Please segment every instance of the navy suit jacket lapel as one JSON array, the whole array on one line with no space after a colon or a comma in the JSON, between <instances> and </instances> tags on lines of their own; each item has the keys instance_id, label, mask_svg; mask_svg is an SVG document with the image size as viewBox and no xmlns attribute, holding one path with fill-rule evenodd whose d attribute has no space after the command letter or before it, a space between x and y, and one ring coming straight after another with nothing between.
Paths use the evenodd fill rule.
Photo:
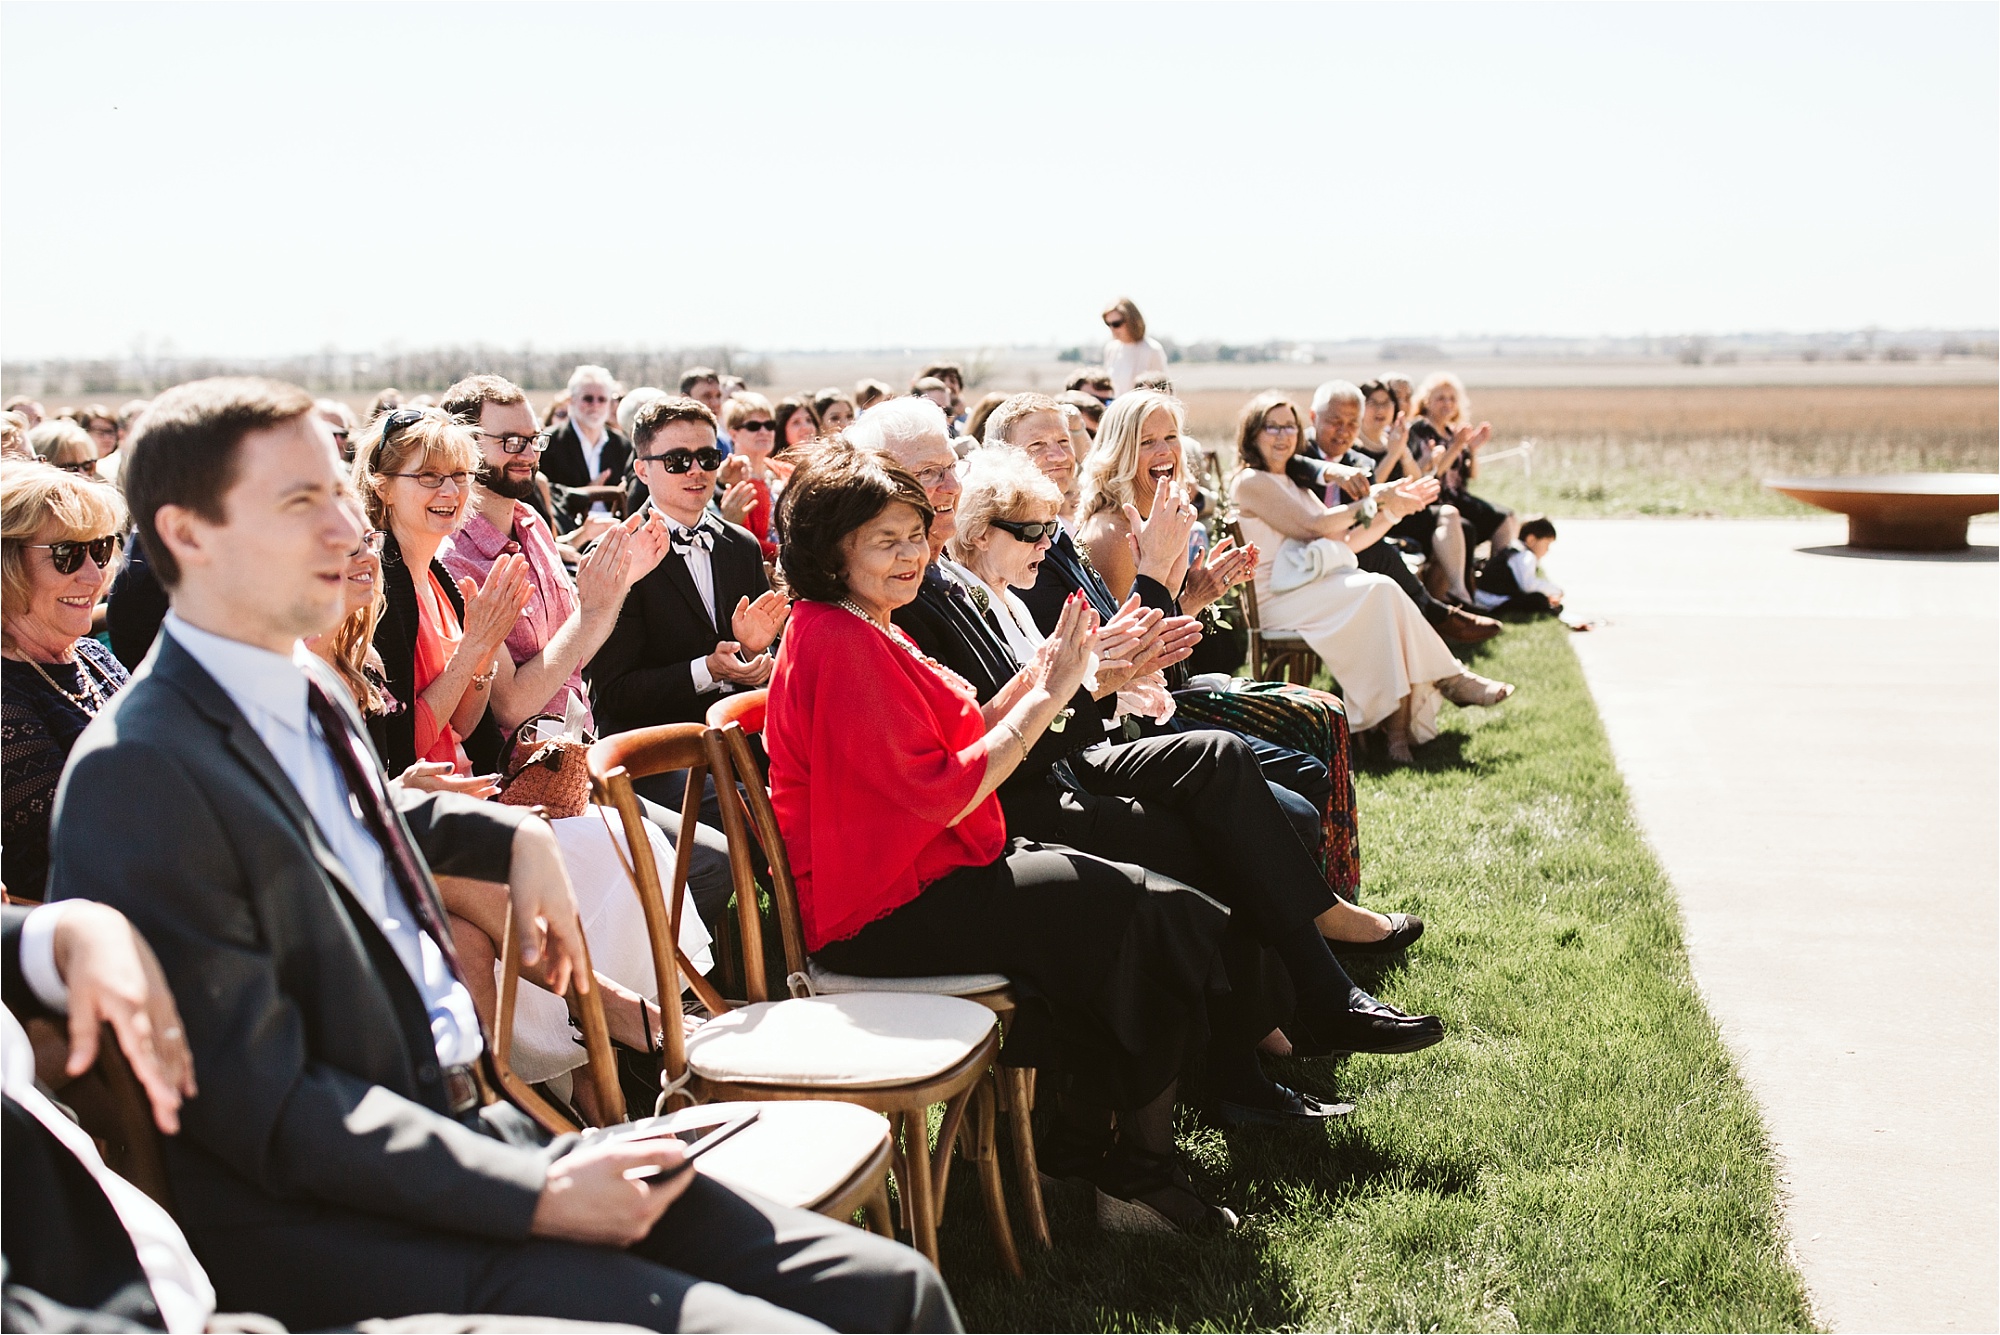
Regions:
<instances>
[{"instance_id":1,"label":"navy suit jacket lapel","mask_svg":"<svg viewBox=\"0 0 2000 1335\"><path fill-rule=\"evenodd\" d=\"M1065 573L1080 590L1084 592L1102 618L1107 619L1117 614L1118 605L1100 576L1084 564L1071 536L1066 532L1060 532L1051 550L1065 569Z\"/></svg>"}]
</instances>

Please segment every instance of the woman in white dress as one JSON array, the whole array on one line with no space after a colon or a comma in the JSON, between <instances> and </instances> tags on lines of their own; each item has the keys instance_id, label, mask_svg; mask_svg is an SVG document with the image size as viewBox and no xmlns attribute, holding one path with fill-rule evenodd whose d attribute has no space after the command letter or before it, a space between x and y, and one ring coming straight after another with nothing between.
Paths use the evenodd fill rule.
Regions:
<instances>
[{"instance_id":1,"label":"woman in white dress","mask_svg":"<svg viewBox=\"0 0 2000 1335\"><path fill-rule=\"evenodd\" d=\"M1142 376L1167 374L1168 362L1164 348L1157 340L1147 336L1144 318L1129 297L1121 297L1104 310L1102 317L1111 335L1104 348L1103 362L1109 374L1115 395L1122 395L1131 391Z\"/></svg>"},{"instance_id":2,"label":"woman in white dress","mask_svg":"<svg viewBox=\"0 0 2000 1335\"><path fill-rule=\"evenodd\" d=\"M1355 732L1381 725L1392 762L1410 763L1412 746L1434 738L1439 697L1462 706L1486 706L1506 698L1515 688L1468 673L1393 580L1358 569L1353 553L1382 537L1398 520L1436 499L1434 478L1379 488L1366 500L1329 508L1323 503L1303 465L1291 474L1303 425L1297 409L1274 391L1246 404L1238 428L1239 467L1229 488L1246 540L1260 552L1254 576L1260 618L1267 629L1294 631L1305 638L1338 682Z\"/></svg>"}]
</instances>

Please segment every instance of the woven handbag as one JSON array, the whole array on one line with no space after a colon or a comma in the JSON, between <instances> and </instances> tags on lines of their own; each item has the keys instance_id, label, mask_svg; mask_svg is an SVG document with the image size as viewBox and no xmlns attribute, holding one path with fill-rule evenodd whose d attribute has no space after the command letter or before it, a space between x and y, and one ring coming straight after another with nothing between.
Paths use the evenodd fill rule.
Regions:
<instances>
[{"instance_id":1,"label":"woven handbag","mask_svg":"<svg viewBox=\"0 0 2000 1335\"><path fill-rule=\"evenodd\" d=\"M546 817L553 819L580 816L587 809L590 787L586 752L594 739L585 734L584 740L561 738L539 741L532 740L536 725L547 719L562 725L561 717L549 714L529 718L515 731L509 753L508 768L497 799L504 804L544 808Z\"/></svg>"}]
</instances>

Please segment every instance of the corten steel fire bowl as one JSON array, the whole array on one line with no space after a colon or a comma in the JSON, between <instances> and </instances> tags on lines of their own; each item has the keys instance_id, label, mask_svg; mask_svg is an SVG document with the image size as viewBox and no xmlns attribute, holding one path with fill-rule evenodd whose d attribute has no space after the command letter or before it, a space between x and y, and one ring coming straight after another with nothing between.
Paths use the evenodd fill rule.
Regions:
<instances>
[{"instance_id":1,"label":"corten steel fire bowl","mask_svg":"<svg viewBox=\"0 0 2000 1335\"><path fill-rule=\"evenodd\" d=\"M1899 551L1950 551L1967 549L1967 527L1970 517L2000 509L2000 474L1944 473L1909 473L1892 475L1765 479L1764 486L1806 503L1848 515L1850 545L1858 548Z\"/></svg>"}]
</instances>

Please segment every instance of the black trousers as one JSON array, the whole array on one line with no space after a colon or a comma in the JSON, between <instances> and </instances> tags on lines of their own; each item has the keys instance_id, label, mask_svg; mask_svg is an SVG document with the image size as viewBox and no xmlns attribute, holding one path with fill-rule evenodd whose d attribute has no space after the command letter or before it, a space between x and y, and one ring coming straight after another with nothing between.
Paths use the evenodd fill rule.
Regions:
<instances>
[{"instance_id":1,"label":"black trousers","mask_svg":"<svg viewBox=\"0 0 2000 1335\"><path fill-rule=\"evenodd\" d=\"M1209 1004L1232 990L1222 950L1232 914L1220 902L1144 867L1089 855L1070 848L1013 837L1003 855L990 864L958 868L926 886L919 895L842 940L823 944L813 956L836 971L876 977L996 972L1013 978L1022 1003L1005 1044L1008 1063L1050 1068L1077 1098L1098 1108L1137 1109L1157 1099L1206 1041Z\"/></svg>"},{"instance_id":2,"label":"black trousers","mask_svg":"<svg viewBox=\"0 0 2000 1335\"><path fill-rule=\"evenodd\" d=\"M254 1229L254 1237L208 1239L200 1254L226 1307L268 1313L296 1330L322 1330L372 1317L461 1312L622 1323L654 1331L955 1331L961 1328L948 1292L933 1266L912 1249L818 1215L775 1205L698 1176L648 1237L628 1250L546 1240L502 1243L333 1208L307 1226Z\"/></svg>"},{"instance_id":3,"label":"black trousers","mask_svg":"<svg viewBox=\"0 0 2000 1335\"><path fill-rule=\"evenodd\" d=\"M1388 543L1379 540L1356 552L1357 565L1363 570L1385 576L1395 581L1417 606L1427 620L1435 624L1445 619L1450 609L1430 594L1423 584L1409 569L1396 548Z\"/></svg>"},{"instance_id":4,"label":"black trousers","mask_svg":"<svg viewBox=\"0 0 2000 1335\"><path fill-rule=\"evenodd\" d=\"M1008 785L1001 791L1010 831L1041 840L1062 843L1113 861L1136 863L1193 886L1223 902L1259 941L1270 946L1337 902L1263 774L1253 749L1238 734L1209 729L1097 747L1068 757L1068 767L1086 793L1070 793L1045 784Z\"/></svg>"}]
</instances>

